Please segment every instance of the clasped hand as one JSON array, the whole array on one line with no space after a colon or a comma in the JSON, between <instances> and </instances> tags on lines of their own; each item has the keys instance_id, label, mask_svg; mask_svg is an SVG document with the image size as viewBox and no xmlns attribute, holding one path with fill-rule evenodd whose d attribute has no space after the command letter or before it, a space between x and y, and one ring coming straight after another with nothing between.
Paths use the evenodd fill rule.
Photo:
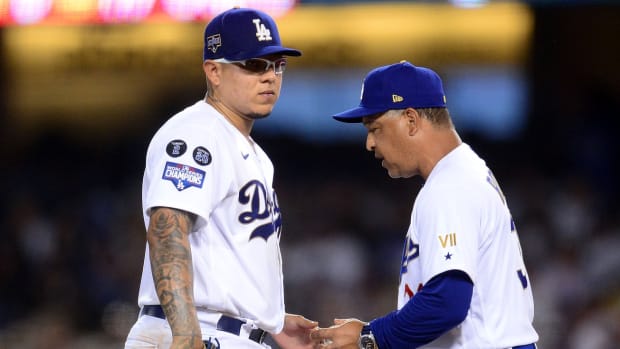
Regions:
<instances>
[{"instance_id":1,"label":"clasped hand","mask_svg":"<svg viewBox=\"0 0 620 349\"><path fill-rule=\"evenodd\" d=\"M358 343L362 328L366 323L354 318L347 319L335 319L333 326L326 328L322 328L318 327L310 332L310 337L314 344L314 349L335 349L339 348L344 349L358 349Z\"/></svg>"}]
</instances>

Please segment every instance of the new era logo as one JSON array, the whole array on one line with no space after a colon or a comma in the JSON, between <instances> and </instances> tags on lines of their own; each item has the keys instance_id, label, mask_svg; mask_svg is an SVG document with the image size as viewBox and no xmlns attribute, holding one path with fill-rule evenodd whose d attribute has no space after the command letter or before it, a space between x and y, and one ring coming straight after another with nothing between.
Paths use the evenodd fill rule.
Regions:
<instances>
[{"instance_id":1,"label":"new era logo","mask_svg":"<svg viewBox=\"0 0 620 349\"><path fill-rule=\"evenodd\" d=\"M401 102L405 99L401 96L394 94L392 96L392 100L394 103Z\"/></svg>"}]
</instances>

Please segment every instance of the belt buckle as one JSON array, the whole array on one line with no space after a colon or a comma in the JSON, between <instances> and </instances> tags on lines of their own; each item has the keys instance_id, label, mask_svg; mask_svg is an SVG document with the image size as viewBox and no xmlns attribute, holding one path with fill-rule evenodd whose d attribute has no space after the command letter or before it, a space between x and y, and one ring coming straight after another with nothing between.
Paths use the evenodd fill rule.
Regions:
<instances>
[{"instance_id":1,"label":"belt buckle","mask_svg":"<svg viewBox=\"0 0 620 349\"><path fill-rule=\"evenodd\" d=\"M257 329L250 330L249 339L256 342L260 344L262 344L266 336L267 332L259 328Z\"/></svg>"},{"instance_id":2,"label":"belt buckle","mask_svg":"<svg viewBox=\"0 0 620 349\"><path fill-rule=\"evenodd\" d=\"M205 349L218 349L220 348L220 344L218 339L215 337L209 337L209 339L205 341L203 341L204 347L205 345Z\"/></svg>"},{"instance_id":3,"label":"belt buckle","mask_svg":"<svg viewBox=\"0 0 620 349\"><path fill-rule=\"evenodd\" d=\"M234 334L243 338L246 338L260 344L263 343L267 332L261 329L256 327L253 323L249 323L245 320L242 320L232 317L223 314L218 321L216 327L219 330Z\"/></svg>"}]
</instances>

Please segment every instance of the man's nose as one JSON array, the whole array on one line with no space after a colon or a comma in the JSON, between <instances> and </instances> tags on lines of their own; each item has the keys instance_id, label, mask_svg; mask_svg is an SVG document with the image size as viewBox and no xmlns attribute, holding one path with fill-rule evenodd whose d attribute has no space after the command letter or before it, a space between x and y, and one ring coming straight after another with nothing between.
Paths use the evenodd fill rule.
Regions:
<instances>
[{"instance_id":1,"label":"man's nose","mask_svg":"<svg viewBox=\"0 0 620 349\"><path fill-rule=\"evenodd\" d=\"M374 141L370 135L368 135L366 141L366 149L369 151L374 151L375 145Z\"/></svg>"}]
</instances>

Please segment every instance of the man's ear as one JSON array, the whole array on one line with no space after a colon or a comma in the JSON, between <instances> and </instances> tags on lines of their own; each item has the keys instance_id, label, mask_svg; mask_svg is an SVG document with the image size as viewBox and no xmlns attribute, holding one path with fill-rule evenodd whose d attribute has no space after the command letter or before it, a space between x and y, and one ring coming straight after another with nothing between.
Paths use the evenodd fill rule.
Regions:
<instances>
[{"instance_id":1,"label":"man's ear","mask_svg":"<svg viewBox=\"0 0 620 349\"><path fill-rule=\"evenodd\" d=\"M409 107L408 106L403 113L407 123L409 135L413 135L418 132L419 129L421 125L421 118L420 114L413 108Z\"/></svg>"},{"instance_id":2,"label":"man's ear","mask_svg":"<svg viewBox=\"0 0 620 349\"><path fill-rule=\"evenodd\" d=\"M217 86L219 83L220 79L221 67L217 64L214 62L210 60L206 60L203 64L203 69L207 83L213 85Z\"/></svg>"}]
</instances>

